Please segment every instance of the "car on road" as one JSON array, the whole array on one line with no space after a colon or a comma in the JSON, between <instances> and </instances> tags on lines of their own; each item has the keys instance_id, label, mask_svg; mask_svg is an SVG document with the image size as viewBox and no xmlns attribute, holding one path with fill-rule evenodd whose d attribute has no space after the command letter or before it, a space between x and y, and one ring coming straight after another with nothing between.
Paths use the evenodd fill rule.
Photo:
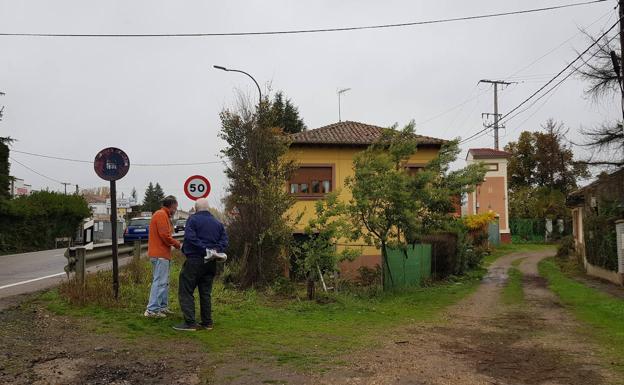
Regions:
<instances>
[{"instance_id":1,"label":"car on road","mask_svg":"<svg viewBox=\"0 0 624 385\"><path fill-rule=\"evenodd\" d=\"M182 232L185 230L186 220L182 219L178 220L177 220L174 227L174 230L177 234L178 232Z\"/></svg>"},{"instance_id":2,"label":"car on road","mask_svg":"<svg viewBox=\"0 0 624 385\"><path fill-rule=\"evenodd\" d=\"M147 240L149 235L149 226L151 218L149 217L137 217L130 220L126 229L124 232L124 243L131 243L138 240Z\"/></svg>"}]
</instances>

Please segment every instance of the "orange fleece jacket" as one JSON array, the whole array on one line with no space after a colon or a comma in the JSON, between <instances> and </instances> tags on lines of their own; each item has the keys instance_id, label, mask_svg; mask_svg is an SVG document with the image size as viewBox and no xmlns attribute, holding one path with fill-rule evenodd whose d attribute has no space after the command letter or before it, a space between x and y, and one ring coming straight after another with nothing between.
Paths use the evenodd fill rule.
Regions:
<instances>
[{"instance_id":1,"label":"orange fleece jacket","mask_svg":"<svg viewBox=\"0 0 624 385\"><path fill-rule=\"evenodd\" d=\"M180 242L172 237L173 229L169 218L170 216L170 211L165 207L163 207L154 213L151 219L149 228L148 249L148 256L154 258L162 258L171 259L171 247L180 248Z\"/></svg>"}]
</instances>

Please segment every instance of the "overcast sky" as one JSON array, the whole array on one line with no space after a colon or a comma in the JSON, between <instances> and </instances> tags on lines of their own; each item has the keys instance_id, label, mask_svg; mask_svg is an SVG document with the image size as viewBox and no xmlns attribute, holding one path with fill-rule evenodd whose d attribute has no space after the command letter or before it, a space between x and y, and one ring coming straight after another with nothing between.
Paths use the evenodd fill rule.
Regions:
<instances>
[{"instance_id":1,"label":"overcast sky","mask_svg":"<svg viewBox=\"0 0 624 385\"><path fill-rule=\"evenodd\" d=\"M256 99L255 85L244 75L213 70L214 63L251 72L264 89L282 90L296 104L309 129L338 121L336 90L341 87L353 88L342 99L342 118L384 126L416 120L418 133L444 138L465 137L484 127L481 113L493 111L492 87L477 84L479 79L513 78L517 82L498 94L502 114L511 109L572 60L589 42L578 30L583 26L593 33L616 22L615 0L597 4L532 14L393 29L277 36L148 38L69 38L0 36L0 92L0 105L6 105L4 119L0 124L0 135L17 139L13 149L49 155L90 160L104 147L115 146L125 150L133 163L175 163L219 160L219 152L224 144L219 138L219 110L234 104L237 88ZM87 33L171 33L224 32L335 27L405 22L543 7L568 3L573 1L508 0L436 1L301 0L295 1L89 1L49 0L31 1L0 0L0 32ZM584 83L572 77L554 93L508 123L501 140L502 145L517 138L521 130L537 130L549 116L571 127L569 138L578 139L578 130L620 116L617 98L597 104L583 96ZM205 174L213 184L211 203L216 205L224 193L226 181L222 165L167 167L134 167L117 185L127 195L134 186L142 194L149 181L160 182L166 193L177 195L186 209L192 204L181 192L186 176ZM39 172L59 180L77 184L82 188L104 185L89 164L50 160L14 153L12 157ZM37 175L15 163L10 172L38 189L60 190L62 186ZM486 136L464 147L493 147L493 139ZM434 119L430 119L468 100L465 104Z\"/></svg>"}]
</instances>

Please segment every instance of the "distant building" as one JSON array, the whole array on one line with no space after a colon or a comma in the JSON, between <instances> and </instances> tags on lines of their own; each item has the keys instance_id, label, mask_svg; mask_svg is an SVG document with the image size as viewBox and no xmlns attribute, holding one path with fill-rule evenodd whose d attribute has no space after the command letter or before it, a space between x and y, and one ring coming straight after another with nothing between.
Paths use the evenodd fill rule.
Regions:
<instances>
[{"instance_id":1,"label":"distant building","mask_svg":"<svg viewBox=\"0 0 624 385\"><path fill-rule=\"evenodd\" d=\"M27 196L31 194L32 190L32 186L24 183L24 180L19 178L11 177L11 182L9 188L10 195L13 197L23 196Z\"/></svg>"},{"instance_id":2,"label":"distant building","mask_svg":"<svg viewBox=\"0 0 624 385\"><path fill-rule=\"evenodd\" d=\"M508 189L507 170L508 158L512 155L507 152L488 148L475 148L469 150L466 158L467 164L472 164L478 162L482 162L486 165L487 169L484 182L476 187L475 191L467 195L466 208L465 213L469 215L484 213L490 211L492 211L497 214L498 220L498 231L500 235L499 240L505 243L511 243L511 237L509 223L508 196Z\"/></svg>"}]
</instances>

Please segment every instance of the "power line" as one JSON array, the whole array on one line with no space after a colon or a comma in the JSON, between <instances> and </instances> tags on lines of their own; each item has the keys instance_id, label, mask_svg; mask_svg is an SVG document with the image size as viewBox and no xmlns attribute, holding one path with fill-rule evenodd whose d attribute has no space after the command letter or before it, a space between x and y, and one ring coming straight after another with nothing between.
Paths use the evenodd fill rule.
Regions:
<instances>
[{"instance_id":1,"label":"power line","mask_svg":"<svg viewBox=\"0 0 624 385\"><path fill-rule=\"evenodd\" d=\"M43 174L27 166L19 161L18 161L12 157L9 157L10 160L20 165L30 171L40 176L49 180L60 184L66 183Z\"/></svg>"},{"instance_id":2,"label":"power line","mask_svg":"<svg viewBox=\"0 0 624 385\"><path fill-rule=\"evenodd\" d=\"M570 68L576 62L582 58L582 57L614 28L619 24L620 20L619 20L606 31L602 35L596 39L582 52L573 60L547 82L539 88L515 107L501 117L500 122L519 109L552 83L562 74ZM492 125L487 125L484 129L480 130L467 138L463 139L460 143L464 143L475 138L482 133L492 128ZM570 73L538 99L538 100L553 90L570 76L578 70L574 69Z\"/></svg>"},{"instance_id":3,"label":"power line","mask_svg":"<svg viewBox=\"0 0 624 385\"><path fill-rule=\"evenodd\" d=\"M181 166L191 166L211 164L223 163L223 161L207 161L205 162L179 163L132 163L132 166L149 167L158 167ZM80 163L84 163L93 164L93 160L84 160L62 157L40 154L12 149L10 150L13 152L38 157L50 159L66 161Z\"/></svg>"},{"instance_id":4,"label":"power line","mask_svg":"<svg viewBox=\"0 0 624 385\"><path fill-rule=\"evenodd\" d=\"M147 34L81 34L59 33L26 33L0 32L0 36L33 37L71 37L94 38L144 38L167 37L212 37L235 36L252 36L298 34L353 31L407 27L413 26L455 22L507 16L532 13L555 10L604 2L607 0L593 0L591 1L579 2L554 6L521 10L460 17L419 21L400 23L345 27L324 28L289 30L260 31L211 33L169 33Z\"/></svg>"},{"instance_id":5,"label":"power line","mask_svg":"<svg viewBox=\"0 0 624 385\"><path fill-rule=\"evenodd\" d=\"M536 63L553 53L565 44L577 37L579 35L583 33L583 31L579 31L572 36L548 51L528 64L519 69L504 79L508 80L512 78L522 72L531 67ZM609 10L609 11L584 28L588 28L592 26L601 20L608 15L610 15L607 20L607 24L613 15L613 10Z\"/></svg>"},{"instance_id":6,"label":"power line","mask_svg":"<svg viewBox=\"0 0 624 385\"><path fill-rule=\"evenodd\" d=\"M510 75L502 78L507 81L522 83L545 83L554 73L542 74L536 74L518 75L557 50L565 44L584 32L580 31L559 44L526 65L515 71ZM461 107L462 109L468 103L479 98L489 91L485 90L478 94L474 95L459 103L427 119L417 123L417 126L423 125ZM602 20L608 16L606 23L610 21L613 16L613 10L610 10L586 26L585 28L589 28ZM445 131L456 119L461 112L461 109L453 120L446 127ZM462 124L462 127L469 118L468 115ZM476 108L476 104L471 112L472 113Z\"/></svg>"}]
</instances>

